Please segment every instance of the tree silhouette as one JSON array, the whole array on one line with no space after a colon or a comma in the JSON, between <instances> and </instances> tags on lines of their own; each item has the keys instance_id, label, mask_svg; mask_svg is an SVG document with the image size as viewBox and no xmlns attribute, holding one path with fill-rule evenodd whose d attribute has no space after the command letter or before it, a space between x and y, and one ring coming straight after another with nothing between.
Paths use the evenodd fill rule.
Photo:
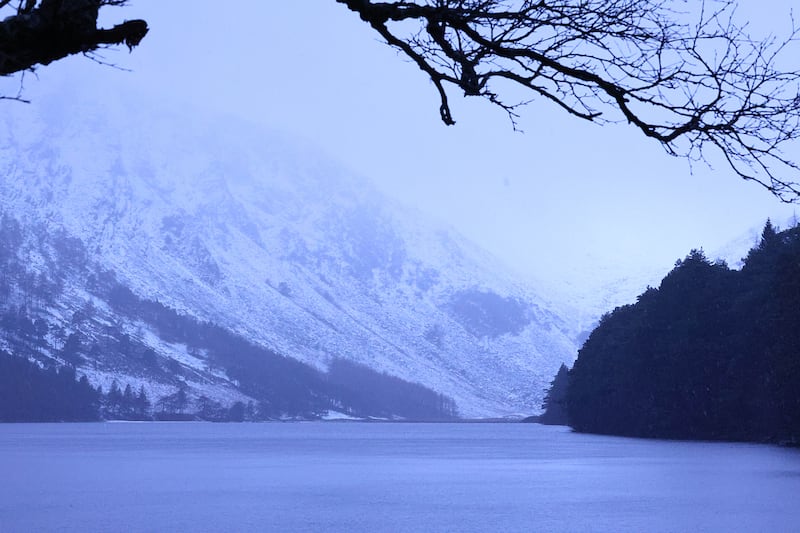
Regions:
<instances>
[{"instance_id":1,"label":"tree silhouette","mask_svg":"<svg viewBox=\"0 0 800 533\"><path fill-rule=\"evenodd\" d=\"M141 385L138 393L135 400L136 410L137 415L142 419L147 419L149 415L149 411L151 406L151 403L147 395L143 385Z\"/></svg>"},{"instance_id":2,"label":"tree silhouette","mask_svg":"<svg viewBox=\"0 0 800 533\"><path fill-rule=\"evenodd\" d=\"M800 185L785 176L799 171L798 163L782 151L800 136L800 71L784 71L776 65L799 32L795 30L784 40L751 38L734 19L735 0L710 0L698 2L694 12L681 11L676 2L657 0L433 0L381 2L366 0L335 0L359 15L389 44L410 58L432 81L440 96L440 117L448 126L455 123L450 109L448 88L456 87L466 96L484 97L507 112L515 127L519 108L528 98L549 100L569 114L595 123L626 122L648 137L658 141L670 155L705 161L708 151L718 151L738 176L761 184L783 201L800 200Z\"/></svg>"},{"instance_id":3,"label":"tree silhouette","mask_svg":"<svg viewBox=\"0 0 800 533\"><path fill-rule=\"evenodd\" d=\"M144 20L130 20L106 29L96 27L100 9L105 6L121 6L126 4L126 0L19 0L14 14L0 21L0 75L7 75L32 68L38 65L45 65L73 54L89 54L104 46L124 44L131 48L139 44L149 30ZM11 7L12 0L0 0L0 14L7 7Z\"/></svg>"},{"instance_id":4,"label":"tree silhouette","mask_svg":"<svg viewBox=\"0 0 800 533\"><path fill-rule=\"evenodd\" d=\"M800 226L778 233L769 221L765 226L761 243L751 251L741 271L731 270L723 263L710 263L701 251L694 250L663 279L658 288L649 288L634 304L618 308L604 317L579 352L569 376L565 402L571 427L580 431L647 437L766 441L800 445L800 400L797 393L800 382L800 308L796 305L800 296Z\"/></svg>"},{"instance_id":5,"label":"tree silhouette","mask_svg":"<svg viewBox=\"0 0 800 533\"><path fill-rule=\"evenodd\" d=\"M552 425L568 425L568 416L566 406L566 402L568 397L569 379L569 370L563 362L556 375L550 384L550 386L546 393L542 407L543 413L537 420L539 423Z\"/></svg>"},{"instance_id":6,"label":"tree silhouette","mask_svg":"<svg viewBox=\"0 0 800 533\"><path fill-rule=\"evenodd\" d=\"M434 0L375 2L368 0L336 0L369 24L387 43L407 56L430 78L440 97L439 113L445 124L454 125L448 91L455 88L467 96L481 96L506 111L516 129L519 107L533 98L547 100L571 115L594 123L625 122L659 143L671 155L710 163L711 153L722 158L739 177L759 183L784 202L800 202L799 162L790 155L800 134L800 71L780 68L783 57L791 57L800 29L793 30L785 39L750 37L745 25L735 21L736 0L700 0L691 10L672 0ZM127 3L123 0L19 0L17 14L0 21L0 76L28 69L77 53L89 53L103 46L126 43L132 49L148 31L146 21L132 19L107 30L95 27L100 7ZM0 10L12 1L0 0Z\"/></svg>"}]
</instances>

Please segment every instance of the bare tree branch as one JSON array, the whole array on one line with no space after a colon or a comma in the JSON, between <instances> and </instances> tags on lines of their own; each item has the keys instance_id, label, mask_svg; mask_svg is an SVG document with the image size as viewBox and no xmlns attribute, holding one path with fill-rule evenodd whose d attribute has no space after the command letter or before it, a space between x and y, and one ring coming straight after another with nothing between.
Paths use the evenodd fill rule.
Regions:
<instances>
[{"instance_id":1,"label":"bare tree branch","mask_svg":"<svg viewBox=\"0 0 800 533\"><path fill-rule=\"evenodd\" d=\"M131 49L139 44L149 30L144 20L128 20L107 29L97 27L97 20L100 8L104 6L118 6L126 4L124 0L31 0L20 1L17 13L0 21L0 77L33 68L38 65L45 65L73 54L92 52L104 46L124 44ZM0 9L9 4L11 0L0 0Z\"/></svg>"},{"instance_id":2,"label":"bare tree branch","mask_svg":"<svg viewBox=\"0 0 800 533\"><path fill-rule=\"evenodd\" d=\"M24 71L19 78L19 86L16 96L0 95L0 100L9 100L18 102L23 103L30 103L30 100L23 98L22 96L24 89L25 75Z\"/></svg>"},{"instance_id":3,"label":"bare tree branch","mask_svg":"<svg viewBox=\"0 0 800 533\"><path fill-rule=\"evenodd\" d=\"M798 41L799 32L794 26L786 39L753 40L735 20L735 0L700 0L691 12L679 11L674 0L433 0L378 2L367 0L335 0L355 12L393 46L408 56L430 77L440 96L440 115L445 124L454 124L448 100L448 87L459 88L465 96L482 96L507 112L516 130L518 107L526 102L507 102L496 87L506 87L506 95L516 86L557 105L569 114L594 123L627 122L648 137L660 143L669 154L703 162L715 150L738 176L758 183L784 202L800 202L798 159L787 155L800 137L800 71L778 69L778 63Z\"/></svg>"}]
</instances>

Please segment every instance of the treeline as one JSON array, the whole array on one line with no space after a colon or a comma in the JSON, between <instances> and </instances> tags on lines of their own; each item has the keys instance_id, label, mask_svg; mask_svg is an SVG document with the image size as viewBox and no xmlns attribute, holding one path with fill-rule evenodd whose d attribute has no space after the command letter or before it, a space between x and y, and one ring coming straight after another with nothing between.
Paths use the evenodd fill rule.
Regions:
<instances>
[{"instance_id":1,"label":"treeline","mask_svg":"<svg viewBox=\"0 0 800 533\"><path fill-rule=\"evenodd\" d=\"M105 394L101 387L94 388L85 376L78 378L74 368L67 366L57 367L53 365L44 368L35 362L0 351L0 422L72 422L110 420L202 420L219 422L232 421L256 420L260 418L252 403L235 402L228 407L203 395L191 402L183 387L152 404L143 386L135 393L129 383L122 389L115 380Z\"/></svg>"},{"instance_id":2,"label":"treeline","mask_svg":"<svg viewBox=\"0 0 800 533\"><path fill-rule=\"evenodd\" d=\"M71 421L92 421L100 419L101 395L92 386L84 376L77 380L75 370L69 367L55 368L42 368L26 359L0 351L0 422L48 422Z\"/></svg>"},{"instance_id":3,"label":"treeline","mask_svg":"<svg viewBox=\"0 0 800 533\"><path fill-rule=\"evenodd\" d=\"M331 372L325 372L257 344L218 325L184 315L156 301L141 298L117 280L114 274L93 263L81 241L41 225L23 224L0 209L0 346L15 356L15 372L5 372L4 377L23 376L15 386L7 386L1 400L10 420L41 420L146 419L263 420L282 418L317 418L331 408L358 417L380 416L422 419L443 419L457 417L453 401L427 388L359 366L335 363ZM188 382L203 383L207 378L201 372L155 350L125 326L144 323L164 342L185 345L191 354L203 359L212 372L226 375L253 402L224 405L187 386ZM80 368L93 368L105 373L130 376L138 383L158 383L175 391L161 398L147 398L144 389L115 384L108 391L96 390L84 398L82 415L60 413L58 403ZM32 390L22 388L25 379L50 381L56 375L64 383L31 400ZM63 310L66 290L90 293L92 298ZM357 384L351 376L360 375L364 381Z\"/></svg>"},{"instance_id":4,"label":"treeline","mask_svg":"<svg viewBox=\"0 0 800 533\"><path fill-rule=\"evenodd\" d=\"M261 420L286 417L315 418L329 409L340 410L357 417L398 417L410 419L440 420L457 418L458 414L453 400L421 385L381 373L365 366L339 359L333 361L327 373L258 345L215 324L200 321L193 317L180 314L160 303L140 298L109 275L97 277L93 291L104 297L115 311L130 318L146 322L156 329L160 338L168 342L185 344L190 349L204 352L210 363L224 370L227 376L237 381L241 391L258 400L253 415Z\"/></svg>"},{"instance_id":5,"label":"treeline","mask_svg":"<svg viewBox=\"0 0 800 533\"><path fill-rule=\"evenodd\" d=\"M578 431L644 437L800 443L800 226L779 233L768 220L759 244L748 253L741 270L731 270L722 262L712 263L696 249L678 263L657 288L648 288L633 305L622 306L604 317L581 349L558 404L565 406L569 424Z\"/></svg>"},{"instance_id":6,"label":"treeline","mask_svg":"<svg viewBox=\"0 0 800 533\"><path fill-rule=\"evenodd\" d=\"M162 397L152 403L143 385L135 392L129 383L122 389L115 380L105 395L100 388L98 391L102 399L101 417L105 420L126 420L133 421L166 420L180 421L185 420L196 420L216 422L234 422L262 420L252 402L245 403L238 401L229 406L203 395L195 399L190 398L185 385L181 384L175 392Z\"/></svg>"},{"instance_id":7,"label":"treeline","mask_svg":"<svg viewBox=\"0 0 800 533\"><path fill-rule=\"evenodd\" d=\"M331 363L326 377L330 385L336 388L337 396L345 406L369 405L371 416L389 418L400 416L412 420L446 420L458 417L455 403L452 399L416 383L411 382L383 373L378 373L368 367L343 359L336 359ZM344 410L354 414L359 414L347 406Z\"/></svg>"}]
</instances>

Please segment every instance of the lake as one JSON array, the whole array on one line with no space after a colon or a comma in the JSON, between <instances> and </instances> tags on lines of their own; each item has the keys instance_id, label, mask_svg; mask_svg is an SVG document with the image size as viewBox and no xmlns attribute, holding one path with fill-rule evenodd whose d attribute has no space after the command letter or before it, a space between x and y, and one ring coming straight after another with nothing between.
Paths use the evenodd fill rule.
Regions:
<instances>
[{"instance_id":1,"label":"lake","mask_svg":"<svg viewBox=\"0 0 800 533\"><path fill-rule=\"evenodd\" d=\"M800 531L800 451L764 445L654 441L576 434L566 428L524 424L461 423L447 424L315 422L242 424L172 423L0 424L0 532L43 531L530 531L649 531Z\"/></svg>"}]
</instances>

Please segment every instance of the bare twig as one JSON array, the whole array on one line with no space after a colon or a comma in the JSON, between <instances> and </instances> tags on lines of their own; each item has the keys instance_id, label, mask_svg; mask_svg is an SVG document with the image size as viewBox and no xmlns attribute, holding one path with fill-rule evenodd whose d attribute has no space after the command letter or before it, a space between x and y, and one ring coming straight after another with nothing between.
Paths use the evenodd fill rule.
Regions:
<instances>
[{"instance_id":1,"label":"bare twig","mask_svg":"<svg viewBox=\"0 0 800 533\"><path fill-rule=\"evenodd\" d=\"M786 39L753 40L734 20L735 0L700 0L694 15L676 9L677 2L666 0L433 0L378 2L367 0L336 0L361 16L390 44L408 56L430 77L440 96L440 115L445 124L455 124L448 101L448 88L457 87L466 96L481 96L505 110L516 130L520 102L507 102L493 85L502 82L514 84L560 107L569 114L594 123L625 122L661 144L668 154L706 163L709 150L719 152L736 175L758 183L784 202L800 202L799 161L786 155L800 138L800 70L780 70L777 63L797 44L800 33L794 26Z\"/></svg>"},{"instance_id":2,"label":"bare twig","mask_svg":"<svg viewBox=\"0 0 800 533\"><path fill-rule=\"evenodd\" d=\"M25 72L22 72L19 77L19 85L17 93L15 96L0 95L0 100L9 100L29 104L30 100L23 98L25 76Z\"/></svg>"}]
</instances>

